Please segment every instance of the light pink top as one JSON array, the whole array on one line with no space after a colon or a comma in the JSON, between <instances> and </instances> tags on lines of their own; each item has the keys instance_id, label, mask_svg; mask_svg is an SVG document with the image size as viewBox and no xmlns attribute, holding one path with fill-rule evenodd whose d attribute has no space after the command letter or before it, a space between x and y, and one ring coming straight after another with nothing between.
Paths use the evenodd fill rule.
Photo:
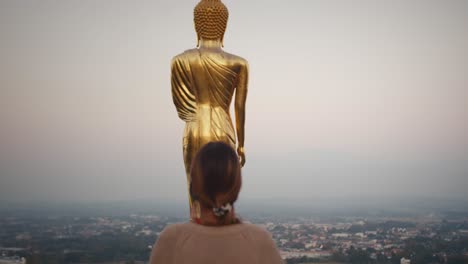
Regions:
<instances>
[{"instance_id":1,"label":"light pink top","mask_svg":"<svg viewBox=\"0 0 468 264\"><path fill-rule=\"evenodd\" d=\"M283 263L275 244L270 235L266 230L253 224L245 223L216 227L204 226L189 222L189 223L176 224L168 226L164 229L152 250L150 264L237 264L276 264Z\"/></svg>"}]
</instances>

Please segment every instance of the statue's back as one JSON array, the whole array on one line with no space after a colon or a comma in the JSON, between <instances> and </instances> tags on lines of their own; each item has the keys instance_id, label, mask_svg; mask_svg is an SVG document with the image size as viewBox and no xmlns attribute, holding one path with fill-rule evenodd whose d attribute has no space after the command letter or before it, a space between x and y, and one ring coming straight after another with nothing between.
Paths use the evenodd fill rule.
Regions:
<instances>
[{"instance_id":1,"label":"statue's back","mask_svg":"<svg viewBox=\"0 0 468 264\"><path fill-rule=\"evenodd\" d=\"M228 111L236 86L241 67L247 63L242 58L223 51L215 51L200 49L193 49L187 51L184 53L188 58L193 83L192 90L198 105L203 105L207 104L213 107L221 106L224 110Z\"/></svg>"},{"instance_id":2,"label":"statue's back","mask_svg":"<svg viewBox=\"0 0 468 264\"><path fill-rule=\"evenodd\" d=\"M187 171L192 158L201 147L208 142L217 141L223 141L235 148L236 144L236 133L229 112L229 108L243 69L248 63L240 57L230 54L221 50L199 49L190 49L174 57L172 64L172 82L173 98L178 110L179 115L186 123L184 142L184 154L185 152Z\"/></svg>"}]
</instances>

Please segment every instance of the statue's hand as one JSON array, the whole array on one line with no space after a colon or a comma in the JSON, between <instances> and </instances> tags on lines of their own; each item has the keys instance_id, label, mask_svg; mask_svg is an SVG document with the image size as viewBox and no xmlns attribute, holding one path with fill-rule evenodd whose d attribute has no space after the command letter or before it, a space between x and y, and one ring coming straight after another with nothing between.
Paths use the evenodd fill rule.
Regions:
<instances>
[{"instance_id":1,"label":"statue's hand","mask_svg":"<svg viewBox=\"0 0 468 264\"><path fill-rule=\"evenodd\" d=\"M243 167L244 166L246 161L244 149L243 147L239 147L238 146L237 151L238 154L241 167Z\"/></svg>"}]
</instances>

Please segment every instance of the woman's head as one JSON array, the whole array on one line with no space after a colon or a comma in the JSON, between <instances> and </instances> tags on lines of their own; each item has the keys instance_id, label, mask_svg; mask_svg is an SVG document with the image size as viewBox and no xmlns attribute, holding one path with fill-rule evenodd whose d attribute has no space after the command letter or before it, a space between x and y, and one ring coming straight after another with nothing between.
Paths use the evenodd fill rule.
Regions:
<instances>
[{"instance_id":1,"label":"woman's head","mask_svg":"<svg viewBox=\"0 0 468 264\"><path fill-rule=\"evenodd\" d=\"M236 153L228 144L221 142L211 142L202 147L197 154L192 164L191 173L191 188L190 192L193 200L199 202L202 207L209 208L220 208L228 204L232 204L237 200L241 187L241 171L238 157Z\"/></svg>"}]
</instances>

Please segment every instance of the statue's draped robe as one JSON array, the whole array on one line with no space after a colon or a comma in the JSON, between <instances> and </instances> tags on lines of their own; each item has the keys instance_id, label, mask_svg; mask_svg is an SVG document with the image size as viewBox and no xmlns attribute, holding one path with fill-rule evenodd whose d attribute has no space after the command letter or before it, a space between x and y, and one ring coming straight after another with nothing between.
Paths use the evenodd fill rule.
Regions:
<instances>
[{"instance_id":1,"label":"statue's draped robe","mask_svg":"<svg viewBox=\"0 0 468 264\"><path fill-rule=\"evenodd\" d=\"M229 114L229 108L234 92L238 74L228 67L220 54L206 54L196 49L185 52L175 57L172 62L172 95L179 117L186 123L183 140L183 153L188 182L190 182L190 168L193 158L201 147L207 143L214 141L222 141L228 143L235 149L236 138L231 118Z\"/></svg>"}]
</instances>

